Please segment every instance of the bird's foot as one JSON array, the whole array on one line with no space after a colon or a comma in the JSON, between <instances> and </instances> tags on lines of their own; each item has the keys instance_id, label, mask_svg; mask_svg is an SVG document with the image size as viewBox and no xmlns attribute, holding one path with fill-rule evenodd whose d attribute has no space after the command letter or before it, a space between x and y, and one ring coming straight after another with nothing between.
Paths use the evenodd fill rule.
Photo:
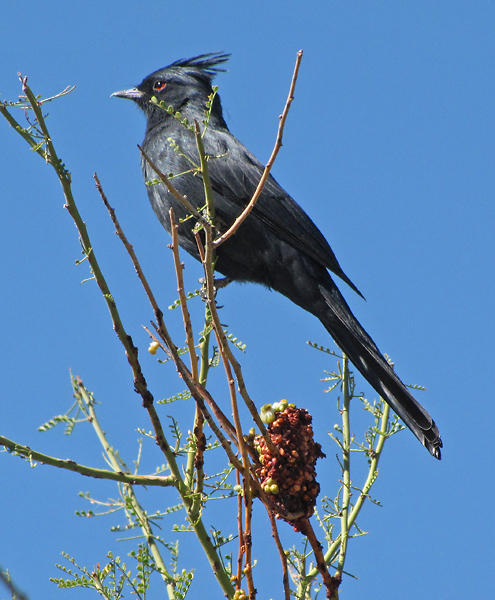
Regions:
<instances>
[{"instance_id":1,"label":"bird's foot","mask_svg":"<svg viewBox=\"0 0 495 600\"><path fill-rule=\"evenodd\" d=\"M218 290L225 287L230 284L232 280L227 277L222 277L224 278L214 279L214 293L215 297ZM202 287L200 294L203 301L207 301L206 283L205 278L201 278L198 280Z\"/></svg>"}]
</instances>

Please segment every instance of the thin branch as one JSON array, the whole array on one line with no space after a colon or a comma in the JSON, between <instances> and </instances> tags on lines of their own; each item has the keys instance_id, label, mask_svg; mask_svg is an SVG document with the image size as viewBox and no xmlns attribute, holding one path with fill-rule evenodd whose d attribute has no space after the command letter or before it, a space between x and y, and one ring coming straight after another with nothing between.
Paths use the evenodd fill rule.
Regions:
<instances>
[{"instance_id":1,"label":"thin branch","mask_svg":"<svg viewBox=\"0 0 495 600\"><path fill-rule=\"evenodd\" d=\"M201 224L205 225L207 222L198 210L191 204L187 198L179 193L166 176L159 168L149 157L139 144L138 147L144 158L153 169L160 179L165 185L169 191Z\"/></svg>"},{"instance_id":2,"label":"thin branch","mask_svg":"<svg viewBox=\"0 0 495 600\"><path fill-rule=\"evenodd\" d=\"M171 206L169 213L172 241L171 247L173 254L177 280L177 287L185 330L190 359L192 379L197 382L199 381L198 367L198 360L195 346L190 314L188 309L186 297L184 289L183 272L183 265L180 260L178 237L178 225L176 225L173 208ZM204 461L204 451L206 444L203 428L204 418L198 405L196 402L195 425L194 423L193 433L195 441L195 449L188 452L185 481L188 487L193 486L194 472L196 472L196 481L195 492L197 500L195 510L200 511L201 496L203 491L204 471L203 467Z\"/></svg>"},{"instance_id":3,"label":"thin branch","mask_svg":"<svg viewBox=\"0 0 495 600\"><path fill-rule=\"evenodd\" d=\"M376 447L369 449L370 462L366 481L348 517L347 524L347 531L349 532L354 524L367 498L369 498L369 493L376 479L378 471L378 465L385 443L389 436L387 429L390 410L389 405L382 401L383 406L383 410L378 429ZM325 554L325 561L328 565L333 561L341 544L341 535L339 534L329 547ZM317 574L317 570L314 569L306 575L308 580L313 579Z\"/></svg>"},{"instance_id":4,"label":"thin branch","mask_svg":"<svg viewBox=\"0 0 495 600\"><path fill-rule=\"evenodd\" d=\"M12 580L10 574L8 570L4 571L0 566L0 579L5 585L9 589L11 596L13 600L28 600L28 596L19 591L19 590Z\"/></svg>"},{"instance_id":5,"label":"thin branch","mask_svg":"<svg viewBox=\"0 0 495 600\"><path fill-rule=\"evenodd\" d=\"M9 123L27 142L42 158L47 159L46 153L42 146L45 142L45 139L41 144L35 141L29 130L21 126L18 122L9 112L7 107L26 109L32 109L32 98L28 98L27 96L21 96L19 102L0 102L0 114L5 117ZM61 97L68 94L74 90L76 86L68 86L63 91L56 95L46 99L39 99L39 97L33 97L39 107L45 103ZM19 78L23 86L23 91L27 84L27 78L18 73Z\"/></svg>"},{"instance_id":6,"label":"thin branch","mask_svg":"<svg viewBox=\"0 0 495 600\"><path fill-rule=\"evenodd\" d=\"M134 267L152 305L157 321L157 331L162 338L173 361L195 400L204 406L204 399L208 403L224 428L237 444L236 437L231 435L233 427L210 395L192 376L180 357L176 346L173 342L163 320L163 314L157 304L153 294L131 245L128 241L119 223L114 210L110 206L96 175L95 180L102 199L109 212L117 232L132 260ZM165 439L156 411L147 406L152 422L157 429L155 430L157 442L162 444ZM229 460L236 460L227 442L220 433L219 441L223 439L222 445L229 454ZM219 430L213 422L209 424Z\"/></svg>"},{"instance_id":7,"label":"thin branch","mask_svg":"<svg viewBox=\"0 0 495 600\"><path fill-rule=\"evenodd\" d=\"M199 123L195 120L195 136L198 152L200 159L200 166L203 182L208 218L210 223L215 223L215 207L212 187L209 174L206 155L201 132L200 133ZM213 251L213 245L212 247L212 253ZM205 131L206 133L206 126Z\"/></svg>"},{"instance_id":8,"label":"thin branch","mask_svg":"<svg viewBox=\"0 0 495 600\"><path fill-rule=\"evenodd\" d=\"M131 338L125 331L114 300L94 254L86 225L81 217L73 197L71 186L71 175L57 155L44 119L39 102L27 84L27 77L21 78L24 93L35 115L46 144L45 159L55 170L62 186L66 202L65 206L75 223L79 233L83 250L88 260L97 283L108 306L116 333L124 347L129 362L133 371L135 388L143 400L143 406L148 406L153 403L153 398L147 387L146 381L137 358L137 349L134 345Z\"/></svg>"},{"instance_id":9,"label":"thin branch","mask_svg":"<svg viewBox=\"0 0 495 600\"><path fill-rule=\"evenodd\" d=\"M71 86L68 86L61 92L51 97L43 99L38 100L39 105L42 105L64 96L72 92L76 87L75 85Z\"/></svg>"},{"instance_id":10,"label":"thin branch","mask_svg":"<svg viewBox=\"0 0 495 600\"><path fill-rule=\"evenodd\" d=\"M128 360L133 372L135 388L143 400L143 406L147 407L153 403L153 397L149 391L137 357L137 349L134 345L130 336L126 333L119 315L115 302L94 254L86 225L81 217L73 197L71 186L71 177L69 172L58 157L54 147L38 102L31 90L27 85L27 78L22 78L23 90L36 116L37 121L45 139L46 147L45 158L54 168L62 185L66 202L65 206L75 223L79 233L84 253L87 257L97 283L108 306L116 333L124 347Z\"/></svg>"},{"instance_id":11,"label":"thin branch","mask_svg":"<svg viewBox=\"0 0 495 600\"><path fill-rule=\"evenodd\" d=\"M350 463L351 436L350 429L349 415L351 396L349 381L349 365L347 356L344 353L343 358L342 385L343 389L342 425L342 435L343 439L342 444L342 452L343 456L342 469L342 482L343 490L342 495L341 520L341 529L339 558L335 576L341 577L344 568L349 534L349 526L348 517L351 494Z\"/></svg>"},{"instance_id":12,"label":"thin branch","mask_svg":"<svg viewBox=\"0 0 495 600\"><path fill-rule=\"evenodd\" d=\"M206 278L207 304L217 339L220 353L225 370L229 388L233 417L237 435L238 445L242 459L242 472L244 480L245 523L242 535L245 558L245 573L248 586L249 598L255 598L256 592L253 581L251 552L252 548L251 523L252 515L252 501L250 463L247 447L242 430L242 425L240 420L234 379L232 375L230 363L225 352L225 347L227 343L223 329L220 325L216 308L213 266L215 262L215 253L213 243L212 225L215 221L215 211L212 188L210 180L207 161L199 125L195 121L195 135L205 193L208 222L204 227L205 243L204 250L198 233L195 235Z\"/></svg>"},{"instance_id":13,"label":"thin branch","mask_svg":"<svg viewBox=\"0 0 495 600\"><path fill-rule=\"evenodd\" d=\"M278 532L277 524L273 512L266 507L267 511L270 521L272 529L272 536L275 542L281 560L283 577L284 593L285 600L290 600L291 596L288 567L287 562L287 557L283 548Z\"/></svg>"},{"instance_id":14,"label":"thin branch","mask_svg":"<svg viewBox=\"0 0 495 600\"><path fill-rule=\"evenodd\" d=\"M238 538L239 544L237 564L236 589L240 589L242 578L242 571L243 557L245 550L244 538L243 533L243 498L241 493L238 493L238 511L237 516ZM235 473L236 477L236 483L240 488L240 471L237 469Z\"/></svg>"},{"instance_id":15,"label":"thin branch","mask_svg":"<svg viewBox=\"0 0 495 600\"><path fill-rule=\"evenodd\" d=\"M353 507L348 520L348 529L350 530L356 519L365 501L369 497L369 493L378 473L378 465L383 449L385 442L388 438L387 430L390 408L388 404L382 401L383 405L383 410L378 433L378 439L375 450L370 452L370 456L371 460L369 466L367 479L355 504Z\"/></svg>"},{"instance_id":16,"label":"thin branch","mask_svg":"<svg viewBox=\"0 0 495 600\"><path fill-rule=\"evenodd\" d=\"M341 581L341 575L331 576L328 571L327 566L320 542L317 539L309 519L304 517L300 520L301 528L301 532L307 537L312 548L315 557L317 568L321 575L327 592L327 597L330 600L338 600L338 591Z\"/></svg>"},{"instance_id":17,"label":"thin branch","mask_svg":"<svg viewBox=\"0 0 495 600\"><path fill-rule=\"evenodd\" d=\"M171 228L172 243L171 247L173 252L177 281L177 287L185 330L191 365L192 378L196 381L199 381L198 376L198 363L191 323L184 287L183 276L183 265L180 260L179 252L178 233L178 225L176 225L173 208L170 208L169 213Z\"/></svg>"},{"instance_id":18,"label":"thin branch","mask_svg":"<svg viewBox=\"0 0 495 600\"><path fill-rule=\"evenodd\" d=\"M189 371L178 355L172 354L172 359L175 363L181 376L192 395L195 400L200 403L203 408L205 400L211 408L213 413L218 420L221 426L227 433L237 447L237 440L234 427L214 400L208 391L202 386L193 380ZM153 340L159 343L159 341L147 327L145 329ZM211 415L208 420L211 427L213 423L215 434L217 435L218 428L213 420L210 424ZM160 336L160 330L158 326L154 325L157 332ZM225 439L220 431L220 439ZM176 361L178 356L179 364ZM230 447L227 441L227 446ZM164 340L166 345L168 343Z\"/></svg>"},{"instance_id":19,"label":"thin branch","mask_svg":"<svg viewBox=\"0 0 495 600\"><path fill-rule=\"evenodd\" d=\"M133 263L133 265L140 281L145 290L154 312L160 311L152 291L138 261L132 245L129 242L122 229L116 216L115 210L111 207L103 190L99 178L95 172L93 176L97 189L104 204L108 211L113 224L114 224L117 234L124 245Z\"/></svg>"},{"instance_id":20,"label":"thin branch","mask_svg":"<svg viewBox=\"0 0 495 600\"><path fill-rule=\"evenodd\" d=\"M283 112L281 116L275 145L271 155L265 167L264 171L256 189L250 201L241 214L237 218L231 227L223 234L214 241L214 247L216 248L234 234L252 210L260 195L263 189L277 155L282 145L283 131L290 107L294 98L294 92L300 65L304 51L300 50L297 54L296 62L288 96Z\"/></svg>"},{"instance_id":21,"label":"thin branch","mask_svg":"<svg viewBox=\"0 0 495 600\"><path fill-rule=\"evenodd\" d=\"M8 122L27 142L31 147L34 150L46 161L46 156L45 151L40 143L35 141L32 136L27 129L23 128L19 123L10 113L7 109L6 104L0 102L0 114L5 117Z\"/></svg>"},{"instance_id":22,"label":"thin branch","mask_svg":"<svg viewBox=\"0 0 495 600\"><path fill-rule=\"evenodd\" d=\"M214 301L209 304L212 316L212 322L219 346L219 351L226 357L227 361L231 364L236 376L239 391L245 403L249 410L254 421L267 444L273 454L277 456L278 452L270 437L254 403L248 393L243 377L240 365L234 356L224 332L220 320L216 307L216 303ZM208 298L214 297L214 282L213 267L207 258L199 234L196 232L196 240L202 263L205 269L205 272ZM229 382L229 386L233 385L233 379L230 375ZM205 233L210 229L209 225L205 227Z\"/></svg>"},{"instance_id":23,"label":"thin branch","mask_svg":"<svg viewBox=\"0 0 495 600\"><path fill-rule=\"evenodd\" d=\"M157 544L149 519L146 513L142 508L138 500L133 487L131 484L126 484L124 488L126 497L131 504L135 514L137 516L139 525L147 541L154 559L158 567L163 580L167 587L167 593L170 600L176 600L173 578L169 573ZM120 473L122 468L126 468L125 464L118 458L113 448L108 441L105 433L100 425L97 415L94 409L94 401L91 395L87 391L82 381L79 377L72 378L75 395L78 400L83 403L85 410L103 448L108 461L114 471ZM172 477L170 478L176 488L179 481ZM174 465L169 465L171 471Z\"/></svg>"},{"instance_id":24,"label":"thin branch","mask_svg":"<svg viewBox=\"0 0 495 600\"><path fill-rule=\"evenodd\" d=\"M142 485L151 486L170 487L175 485L175 481L173 477L165 477L141 475L134 475L129 473L117 472L85 466L68 459L62 459L50 456L13 441L3 436L0 436L0 445L3 446L13 453L32 462L37 462L70 471L76 472L82 475L98 479L105 479L133 485Z\"/></svg>"}]
</instances>

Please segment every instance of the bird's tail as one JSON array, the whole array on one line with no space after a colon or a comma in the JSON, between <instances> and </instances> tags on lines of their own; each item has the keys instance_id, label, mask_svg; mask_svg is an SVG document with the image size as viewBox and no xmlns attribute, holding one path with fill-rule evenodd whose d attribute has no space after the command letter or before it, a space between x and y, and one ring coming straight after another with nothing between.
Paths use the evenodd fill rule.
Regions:
<instances>
[{"instance_id":1,"label":"bird's tail","mask_svg":"<svg viewBox=\"0 0 495 600\"><path fill-rule=\"evenodd\" d=\"M316 315L343 351L358 370L394 411L435 458L440 459L442 443L438 430L433 420L428 413L416 400L407 389L378 349L373 341L359 323L332 280L332 285L319 284L320 291L325 300L326 307L324 313Z\"/></svg>"}]
</instances>

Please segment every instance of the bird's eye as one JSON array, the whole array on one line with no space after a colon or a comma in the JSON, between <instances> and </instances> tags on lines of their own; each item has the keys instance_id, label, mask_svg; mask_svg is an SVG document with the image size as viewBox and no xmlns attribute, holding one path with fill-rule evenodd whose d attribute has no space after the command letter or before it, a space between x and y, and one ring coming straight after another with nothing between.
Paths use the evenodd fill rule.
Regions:
<instances>
[{"instance_id":1,"label":"bird's eye","mask_svg":"<svg viewBox=\"0 0 495 600\"><path fill-rule=\"evenodd\" d=\"M162 81L155 81L153 85L153 90L157 92L159 92L163 90L166 86L166 83Z\"/></svg>"}]
</instances>

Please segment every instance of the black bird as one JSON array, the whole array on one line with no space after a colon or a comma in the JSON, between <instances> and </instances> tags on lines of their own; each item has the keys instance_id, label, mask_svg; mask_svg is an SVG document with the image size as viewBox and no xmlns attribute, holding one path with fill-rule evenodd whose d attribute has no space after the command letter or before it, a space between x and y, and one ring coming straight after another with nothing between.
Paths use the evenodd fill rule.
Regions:
<instances>
[{"instance_id":1,"label":"black bird","mask_svg":"<svg viewBox=\"0 0 495 600\"><path fill-rule=\"evenodd\" d=\"M279 292L304 309L316 316L359 371L399 416L434 457L440 460L442 443L437 427L428 413L412 396L354 316L328 272L330 270L361 295L359 291L344 273L324 236L303 210L270 175L253 210L235 234L218 247L215 269L231 280L259 283ZM167 111L150 101L154 97L192 123L204 121L206 104L212 92L212 80L216 73L225 70L219 67L231 55L222 53L210 53L178 61L149 75L135 88L114 93L118 97L132 99L145 112L147 123L143 149L157 167L167 176L173 175L172 184L198 209L205 204L202 178L193 172L192 165L199 163L194 134ZM216 229L220 232L225 231L239 215L251 198L265 168L230 132L223 117L220 97L215 95L208 128L203 138L214 197ZM164 227L170 232L169 209L173 206L178 222L188 214L162 183L146 186L154 212ZM199 256L193 232L194 219L188 219L180 224L178 232L180 245L198 260ZM143 157L141 165L146 183L158 176Z\"/></svg>"}]
</instances>

